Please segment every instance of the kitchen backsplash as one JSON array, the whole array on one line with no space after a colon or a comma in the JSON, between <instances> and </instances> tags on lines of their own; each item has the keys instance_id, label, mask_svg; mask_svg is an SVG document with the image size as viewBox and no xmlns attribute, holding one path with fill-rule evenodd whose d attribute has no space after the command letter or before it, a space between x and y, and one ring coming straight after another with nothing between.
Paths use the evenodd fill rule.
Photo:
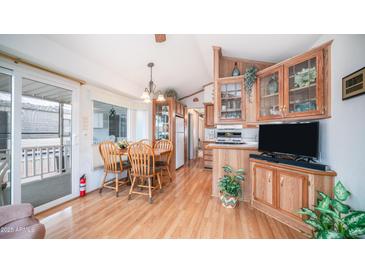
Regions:
<instances>
[{"instance_id":1,"label":"kitchen backsplash","mask_svg":"<svg viewBox=\"0 0 365 274\"><path fill-rule=\"evenodd\" d=\"M255 142L258 141L258 128L243 128L242 131L243 139L247 141ZM205 141L214 140L216 136L216 129L206 128L205 131Z\"/></svg>"}]
</instances>

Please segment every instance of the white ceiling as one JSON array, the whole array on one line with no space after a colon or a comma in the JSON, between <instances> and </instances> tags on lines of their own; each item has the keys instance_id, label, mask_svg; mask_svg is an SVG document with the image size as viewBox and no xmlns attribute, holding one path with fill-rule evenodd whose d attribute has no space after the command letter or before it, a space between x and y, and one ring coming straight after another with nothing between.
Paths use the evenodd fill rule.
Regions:
<instances>
[{"instance_id":1,"label":"white ceiling","mask_svg":"<svg viewBox=\"0 0 365 274\"><path fill-rule=\"evenodd\" d=\"M180 97L187 95L201 89L202 85L212 81L213 74L212 59L212 45L221 46L223 51L223 55L264 61L277 62L305 51L313 45L320 35L199 35L167 35L167 41L163 43L155 43L153 34L144 35L25 35L16 37L0 35L0 49L9 49L18 54L24 53L24 56L67 73L71 73L89 82L113 89L135 97L140 96L149 80L149 70L146 65L151 61L155 63L153 78L159 89L171 87L176 89ZM47 43L47 49L41 51L41 46ZM45 55L43 59L39 56L40 52ZM60 57L61 51L65 56Z\"/></svg>"}]
</instances>

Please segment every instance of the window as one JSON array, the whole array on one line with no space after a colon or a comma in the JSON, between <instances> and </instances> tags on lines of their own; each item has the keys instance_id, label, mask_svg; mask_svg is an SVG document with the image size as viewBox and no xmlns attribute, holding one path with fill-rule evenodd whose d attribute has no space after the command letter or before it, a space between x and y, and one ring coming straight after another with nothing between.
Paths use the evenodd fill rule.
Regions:
<instances>
[{"instance_id":1,"label":"window","mask_svg":"<svg viewBox=\"0 0 365 274\"><path fill-rule=\"evenodd\" d=\"M138 140L144 139L148 139L148 133L147 129L148 121L148 112L145 110L137 110L136 113L136 120L135 124L138 125L142 125L137 127L136 126L136 130L135 135L136 135L135 139ZM143 125L145 126L142 126Z\"/></svg>"},{"instance_id":2,"label":"window","mask_svg":"<svg viewBox=\"0 0 365 274\"><path fill-rule=\"evenodd\" d=\"M114 141L120 139L126 139L128 135L127 134L127 116L128 110L127 108L115 106L97 101L94 101L93 108L93 143L96 144L106 140L110 140Z\"/></svg>"}]
</instances>

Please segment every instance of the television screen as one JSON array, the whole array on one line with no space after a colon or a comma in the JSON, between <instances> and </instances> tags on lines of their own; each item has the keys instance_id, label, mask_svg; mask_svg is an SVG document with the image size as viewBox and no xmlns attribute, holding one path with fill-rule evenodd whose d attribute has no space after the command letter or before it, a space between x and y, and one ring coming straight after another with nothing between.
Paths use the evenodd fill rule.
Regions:
<instances>
[{"instance_id":1,"label":"television screen","mask_svg":"<svg viewBox=\"0 0 365 274\"><path fill-rule=\"evenodd\" d=\"M273 152L290 154L309 157L318 158L319 127L319 122L311 122L309 123L285 124L280 124L260 125L259 130L259 143L258 147L259 151L273 153Z\"/></svg>"}]
</instances>

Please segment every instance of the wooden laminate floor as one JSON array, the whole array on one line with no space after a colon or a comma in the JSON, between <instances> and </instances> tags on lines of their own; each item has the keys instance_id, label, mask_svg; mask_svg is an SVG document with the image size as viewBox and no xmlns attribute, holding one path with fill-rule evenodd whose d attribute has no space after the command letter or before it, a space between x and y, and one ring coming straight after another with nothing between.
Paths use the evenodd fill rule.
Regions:
<instances>
[{"instance_id":1,"label":"wooden laminate floor","mask_svg":"<svg viewBox=\"0 0 365 274\"><path fill-rule=\"evenodd\" d=\"M246 203L240 203L239 207L233 210L223 208L217 198L211 197L211 182L212 178L211 171L203 170L201 162L193 162L177 171L176 178L173 182L166 186L163 193L155 192L154 204L148 204L146 196L134 196L128 202L127 197L129 186L124 186L118 198L112 190L104 189L102 195L96 190L83 198L79 198L56 207L42 213L37 216L46 227L46 238L53 238L257 238L305 238L302 234L252 208Z\"/></svg>"}]
</instances>

